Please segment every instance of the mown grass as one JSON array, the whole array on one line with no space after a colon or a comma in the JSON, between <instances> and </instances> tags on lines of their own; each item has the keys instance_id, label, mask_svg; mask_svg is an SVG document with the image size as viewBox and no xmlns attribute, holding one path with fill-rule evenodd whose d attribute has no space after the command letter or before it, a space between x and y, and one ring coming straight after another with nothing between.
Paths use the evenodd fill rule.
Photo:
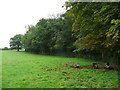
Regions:
<instances>
[{"instance_id":1,"label":"mown grass","mask_svg":"<svg viewBox=\"0 0 120 90\"><path fill-rule=\"evenodd\" d=\"M5 88L118 88L118 71L99 69L85 69L87 68L81 69L69 68L70 65L77 64L84 66L90 65L93 61L77 58L68 58L55 56L39 55L25 52L21 51L20 52L12 51L2 51L2 87Z\"/></svg>"}]
</instances>

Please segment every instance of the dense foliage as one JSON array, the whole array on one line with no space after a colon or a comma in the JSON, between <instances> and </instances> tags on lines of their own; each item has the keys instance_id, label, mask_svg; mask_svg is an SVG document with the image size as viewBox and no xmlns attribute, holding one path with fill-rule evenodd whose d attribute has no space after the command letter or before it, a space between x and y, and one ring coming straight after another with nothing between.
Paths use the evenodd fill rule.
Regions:
<instances>
[{"instance_id":1,"label":"dense foliage","mask_svg":"<svg viewBox=\"0 0 120 90\"><path fill-rule=\"evenodd\" d=\"M54 18L44 19L39 20L39 22L34 26L28 26L28 29L26 33L23 37L23 41L24 47L27 51L35 52L43 54L58 55L76 56L93 59L106 61L108 60L114 62L118 62L118 59L120 55L120 29L119 31L120 25L120 12L119 8L120 4L119 2L114 3L114 2L109 3L101 2L103 3L74 2L66 2L64 6L63 6L66 10L66 12L58 17Z\"/></svg>"},{"instance_id":2,"label":"dense foliage","mask_svg":"<svg viewBox=\"0 0 120 90\"><path fill-rule=\"evenodd\" d=\"M22 48L22 43L21 38L22 40L22 35L20 34L16 35L14 37L10 38L10 45L11 49L17 49L17 51L20 51L18 50Z\"/></svg>"},{"instance_id":3,"label":"dense foliage","mask_svg":"<svg viewBox=\"0 0 120 90\"><path fill-rule=\"evenodd\" d=\"M72 52L72 47L74 39L72 35L72 22L71 18L70 18L66 15L62 15L62 16L58 18L46 19L42 19L35 25L37 26L28 26L28 30L24 36L23 35L23 40L24 46L27 51L29 51L45 54L58 54L56 53L62 54L64 52ZM62 17L64 16L64 18Z\"/></svg>"}]
</instances>

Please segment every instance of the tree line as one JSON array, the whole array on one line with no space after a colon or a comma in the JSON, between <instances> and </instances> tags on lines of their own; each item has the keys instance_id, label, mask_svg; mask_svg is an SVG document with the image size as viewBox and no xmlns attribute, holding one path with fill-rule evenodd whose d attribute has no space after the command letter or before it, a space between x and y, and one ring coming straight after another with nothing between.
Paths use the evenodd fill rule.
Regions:
<instances>
[{"instance_id":1,"label":"tree line","mask_svg":"<svg viewBox=\"0 0 120 90\"><path fill-rule=\"evenodd\" d=\"M71 57L80 57L102 61L107 61L117 63L120 57L120 16L120 12L119 8L120 4L119 2L93 2L69 2L69 1L64 4L63 8L65 8L66 12L62 14L61 14L57 17L44 19L40 19L38 23L34 26L33 25L29 25L28 24L26 33L23 35L21 35L21 40L22 40L17 47L22 48L20 47L22 44L26 51L31 52L50 55L59 55ZM11 45L11 47L15 45L9 44Z\"/></svg>"}]
</instances>

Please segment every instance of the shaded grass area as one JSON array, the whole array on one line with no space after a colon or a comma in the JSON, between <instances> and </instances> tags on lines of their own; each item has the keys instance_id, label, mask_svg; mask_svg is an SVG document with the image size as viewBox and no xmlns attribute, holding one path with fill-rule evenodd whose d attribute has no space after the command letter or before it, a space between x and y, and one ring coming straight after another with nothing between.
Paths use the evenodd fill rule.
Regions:
<instances>
[{"instance_id":1,"label":"shaded grass area","mask_svg":"<svg viewBox=\"0 0 120 90\"><path fill-rule=\"evenodd\" d=\"M74 64L79 64L82 68L82 66L86 66L91 65L91 63L95 61L93 61L77 58L68 58L55 56L39 55L25 52L21 51L20 52L12 51L2 51L3 56L2 57L2 73L3 77L2 78L2 82L3 88L118 88L118 72L113 70L95 69L89 69L85 68L81 69L72 68L68 67Z\"/></svg>"}]
</instances>

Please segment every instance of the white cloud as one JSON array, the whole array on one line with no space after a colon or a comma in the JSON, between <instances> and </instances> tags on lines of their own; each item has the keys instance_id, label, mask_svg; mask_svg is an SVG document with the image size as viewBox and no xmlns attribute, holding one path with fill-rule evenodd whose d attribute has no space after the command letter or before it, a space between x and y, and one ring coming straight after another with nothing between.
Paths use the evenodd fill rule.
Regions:
<instances>
[{"instance_id":1,"label":"white cloud","mask_svg":"<svg viewBox=\"0 0 120 90\"><path fill-rule=\"evenodd\" d=\"M0 3L0 47L4 47L7 46L8 48L9 44L9 39L15 35L17 34L21 34L25 33L25 26L27 25L31 25L31 24L35 25L39 20L39 19L43 18L47 18L48 16L48 15L60 13L65 11L62 7L62 6L66 0L1 0Z\"/></svg>"}]
</instances>

